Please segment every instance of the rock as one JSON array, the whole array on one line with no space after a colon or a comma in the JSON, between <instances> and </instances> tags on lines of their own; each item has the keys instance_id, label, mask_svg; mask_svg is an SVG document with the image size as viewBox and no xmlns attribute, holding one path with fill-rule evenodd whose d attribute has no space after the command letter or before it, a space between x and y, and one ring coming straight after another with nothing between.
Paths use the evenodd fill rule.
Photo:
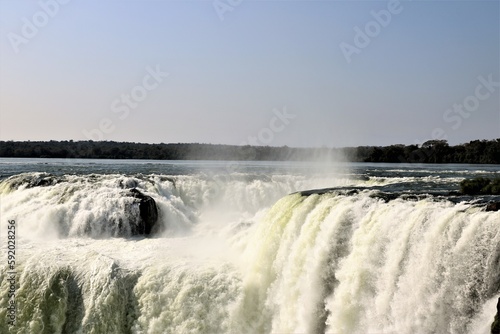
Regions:
<instances>
[{"instance_id":1,"label":"rock","mask_svg":"<svg viewBox=\"0 0 500 334\"><path fill-rule=\"evenodd\" d=\"M56 184L62 182L62 180L49 173L25 173L17 175L10 177L7 181L10 189L15 190L24 185L26 188L41 187L51 186Z\"/></svg>"},{"instance_id":2,"label":"rock","mask_svg":"<svg viewBox=\"0 0 500 334\"><path fill-rule=\"evenodd\" d=\"M54 185L58 183L58 181L55 177L51 176L47 176L36 179L34 179L29 185L29 187L42 187Z\"/></svg>"},{"instance_id":3,"label":"rock","mask_svg":"<svg viewBox=\"0 0 500 334\"><path fill-rule=\"evenodd\" d=\"M299 192L301 196L302 196L321 195L332 192L336 190L336 188L326 188L322 189L317 189L302 191Z\"/></svg>"},{"instance_id":4,"label":"rock","mask_svg":"<svg viewBox=\"0 0 500 334\"><path fill-rule=\"evenodd\" d=\"M337 193L348 196L355 195L359 193L359 189L347 189L339 187L335 188L328 188L318 189L308 190L297 192L302 196L321 195L328 193Z\"/></svg>"},{"instance_id":5,"label":"rock","mask_svg":"<svg viewBox=\"0 0 500 334\"><path fill-rule=\"evenodd\" d=\"M500 202L491 202L489 203L488 203L486 207L486 211L499 211L500 209Z\"/></svg>"},{"instance_id":6,"label":"rock","mask_svg":"<svg viewBox=\"0 0 500 334\"><path fill-rule=\"evenodd\" d=\"M350 176L349 179L354 180L365 181L369 181L370 179L370 177L366 175L352 175L354 176Z\"/></svg>"},{"instance_id":7,"label":"rock","mask_svg":"<svg viewBox=\"0 0 500 334\"><path fill-rule=\"evenodd\" d=\"M119 186L123 189L130 189L135 188L138 186L138 182L136 180L129 178L130 179L122 180L124 179L119 180Z\"/></svg>"},{"instance_id":8,"label":"rock","mask_svg":"<svg viewBox=\"0 0 500 334\"><path fill-rule=\"evenodd\" d=\"M140 219L136 226L131 226L131 231L132 235L149 235L158 219L158 209L154 200L152 197L145 195L135 188L129 190L133 197L139 200Z\"/></svg>"},{"instance_id":9,"label":"rock","mask_svg":"<svg viewBox=\"0 0 500 334\"><path fill-rule=\"evenodd\" d=\"M492 324L491 329L491 334L500 334L500 296L497 303L497 312L495 316L494 321Z\"/></svg>"}]
</instances>

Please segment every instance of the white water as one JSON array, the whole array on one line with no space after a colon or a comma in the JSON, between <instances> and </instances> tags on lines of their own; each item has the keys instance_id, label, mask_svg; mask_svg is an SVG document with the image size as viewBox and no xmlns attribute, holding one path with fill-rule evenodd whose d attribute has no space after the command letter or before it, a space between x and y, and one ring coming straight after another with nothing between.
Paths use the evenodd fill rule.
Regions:
<instances>
[{"instance_id":1,"label":"white water","mask_svg":"<svg viewBox=\"0 0 500 334\"><path fill-rule=\"evenodd\" d=\"M66 182L47 187L9 189L1 188L2 246L5 239L5 219L15 219L18 227L17 266L18 278L16 327L8 327L5 321L8 286L3 266L0 283L0 333L377 333L488 333L500 292L500 214L464 204L428 200L414 201L395 200L387 203L371 197L369 190L352 196L330 194L303 196L286 194L301 189L350 184L350 180L311 180L290 176L275 176L264 179L241 178L221 181L193 176L178 176L172 179L156 175L137 177L107 175L95 177L90 183L88 176L66 176ZM134 186L154 198L160 209L160 233L154 238L114 238L108 223L119 217L126 221L125 210L128 204L123 187Z\"/></svg>"},{"instance_id":2,"label":"white water","mask_svg":"<svg viewBox=\"0 0 500 334\"><path fill-rule=\"evenodd\" d=\"M138 206L133 206L134 199L124 196L130 188L136 187L145 194L153 197L159 207L160 215L159 228L164 236L184 235L195 226L200 227L200 219L209 224L216 220L225 219L218 224L226 224L228 219L252 218L258 211L269 207L281 197L301 189L312 189L322 185L335 186L351 184L353 181L345 179L307 179L302 176L276 175L263 178L247 175L234 175L230 178L221 176L208 177L200 176L177 176L173 177L154 175L132 177L120 175L63 176L57 179L61 182L49 187L26 187L26 181L44 175L40 173L31 173L12 177L0 184L0 194L2 194L2 213L22 222L23 232L20 237L41 238L53 238L75 237L87 235L96 238L115 236L115 230L119 220L126 224L131 223L131 216L123 213L138 214ZM17 188L16 182L25 182ZM12 184L16 185L13 192ZM201 223L202 228L207 227Z\"/></svg>"}]
</instances>

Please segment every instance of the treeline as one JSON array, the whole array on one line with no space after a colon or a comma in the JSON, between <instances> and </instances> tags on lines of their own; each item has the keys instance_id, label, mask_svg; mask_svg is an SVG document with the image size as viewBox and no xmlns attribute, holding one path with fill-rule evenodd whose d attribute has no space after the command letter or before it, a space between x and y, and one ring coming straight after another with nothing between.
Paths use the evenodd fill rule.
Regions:
<instances>
[{"instance_id":1,"label":"treeline","mask_svg":"<svg viewBox=\"0 0 500 334\"><path fill-rule=\"evenodd\" d=\"M468 143L453 146L449 146L446 140L430 140L420 145L394 145L383 147L372 147L368 146L364 147L347 148L343 149L347 160L352 161L377 162L385 162L422 163L459 163L482 164L500 164L500 138L493 140L475 140Z\"/></svg>"},{"instance_id":2,"label":"treeline","mask_svg":"<svg viewBox=\"0 0 500 334\"><path fill-rule=\"evenodd\" d=\"M314 160L336 160L343 157L346 161L359 162L446 163L463 163L500 164L500 138L495 140L475 140L465 144L450 146L443 140L431 140L419 145L394 145L382 147L369 146L342 148L296 148L286 147L214 145L210 144L152 144L106 141L50 141L46 142L36 141L0 141L0 157L47 158L82 158L105 159L142 159L165 160L255 160L259 161Z\"/></svg>"}]
</instances>

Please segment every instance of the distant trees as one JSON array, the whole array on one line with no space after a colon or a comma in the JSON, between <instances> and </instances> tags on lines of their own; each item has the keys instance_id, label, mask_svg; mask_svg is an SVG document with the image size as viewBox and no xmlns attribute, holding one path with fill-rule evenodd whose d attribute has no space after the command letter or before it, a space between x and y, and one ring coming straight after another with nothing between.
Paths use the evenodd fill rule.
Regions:
<instances>
[{"instance_id":1,"label":"distant trees","mask_svg":"<svg viewBox=\"0 0 500 334\"><path fill-rule=\"evenodd\" d=\"M422 148L427 148L425 149L436 147L447 147L449 146L446 140L428 140L422 144Z\"/></svg>"},{"instance_id":2,"label":"distant trees","mask_svg":"<svg viewBox=\"0 0 500 334\"><path fill-rule=\"evenodd\" d=\"M344 156L348 161L359 162L430 163L465 163L500 164L500 139L493 140L475 140L468 143L454 146L449 146L445 140L431 140L424 142L421 146L415 145L392 145L384 147L368 146L341 148L300 148L260 146L241 146L202 144L198 143L190 144L181 143L171 144L151 144L105 141L96 142L92 141L51 141L47 142L33 141L16 142L12 141L0 141L0 157L76 158L117 159L191 160L267 160L271 161L300 160L315 160L338 156Z\"/></svg>"},{"instance_id":3,"label":"distant trees","mask_svg":"<svg viewBox=\"0 0 500 334\"><path fill-rule=\"evenodd\" d=\"M353 161L376 162L391 162L414 163L461 163L494 164L500 164L500 138L493 140L475 140L468 143L454 146L449 146L446 140L432 140L424 142L420 147L416 145L393 145L385 147L365 147L351 148L346 150L349 154L347 155L349 160Z\"/></svg>"}]
</instances>

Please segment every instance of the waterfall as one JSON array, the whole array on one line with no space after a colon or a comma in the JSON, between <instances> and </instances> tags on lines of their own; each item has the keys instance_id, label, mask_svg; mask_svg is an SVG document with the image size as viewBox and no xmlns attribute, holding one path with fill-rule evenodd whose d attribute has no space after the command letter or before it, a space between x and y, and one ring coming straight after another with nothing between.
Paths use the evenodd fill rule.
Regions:
<instances>
[{"instance_id":1,"label":"waterfall","mask_svg":"<svg viewBox=\"0 0 500 334\"><path fill-rule=\"evenodd\" d=\"M393 333L489 333L500 294L500 212L486 212L482 207L464 202L458 204L432 197L411 200L402 198L386 201L373 196L369 189L350 194L338 192L281 194L295 189L290 180L256 180L232 183L216 196L208 182L185 177L170 179L153 176L131 178L107 175L99 177L75 176L46 185L33 187L0 185L2 216L2 238L5 238L5 217L16 219L18 226L16 281L16 326L9 326L6 321L10 286L7 261L2 257L0 276L0 332L25 333ZM84 213L92 212L95 218L121 214L123 200L118 196L127 182L156 199L166 232L150 237L116 237L94 227L93 233L81 233ZM246 224L235 224L221 230L216 211L222 220L230 208ZM234 196L242 186L250 198ZM272 203L279 194L280 198L266 209L266 202ZM2 255L8 253L2 239Z\"/></svg>"}]
</instances>

